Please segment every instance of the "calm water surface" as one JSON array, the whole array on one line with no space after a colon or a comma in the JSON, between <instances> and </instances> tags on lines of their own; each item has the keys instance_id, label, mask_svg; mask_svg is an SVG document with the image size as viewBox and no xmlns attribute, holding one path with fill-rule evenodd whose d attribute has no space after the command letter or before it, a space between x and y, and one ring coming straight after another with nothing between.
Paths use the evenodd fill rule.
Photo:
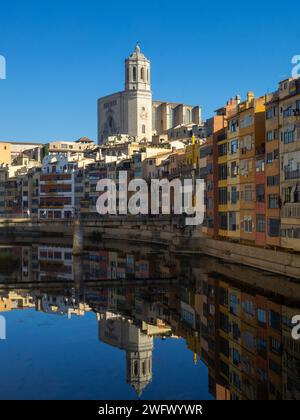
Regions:
<instances>
[{"instance_id":1,"label":"calm water surface","mask_svg":"<svg viewBox=\"0 0 300 420\"><path fill-rule=\"evenodd\" d=\"M291 318L300 313L299 285L282 278L267 275L237 266L223 265L215 261L176 257L165 250L122 246L123 250L92 247L81 257L73 257L71 248L49 245L34 245L29 247L7 246L0 249L0 314L6 325L6 340L0 340L0 399L184 399L300 399L300 343L291 338ZM288 283L287 293L279 293Z\"/></svg>"}]
</instances>

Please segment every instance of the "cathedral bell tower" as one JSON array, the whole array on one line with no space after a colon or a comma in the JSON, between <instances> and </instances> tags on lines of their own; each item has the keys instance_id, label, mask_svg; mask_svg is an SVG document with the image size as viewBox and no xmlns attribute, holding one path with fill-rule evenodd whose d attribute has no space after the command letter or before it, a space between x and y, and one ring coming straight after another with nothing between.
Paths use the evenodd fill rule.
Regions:
<instances>
[{"instance_id":1,"label":"cathedral bell tower","mask_svg":"<svg viewBox=\"0 0 300 420\"><path fill-rule=\"evenodd\" d=\"M136 90L139 91L151 91L150 72L150 62L144 55L141 51L139 43L137 43L134 51L125 62L126 72L125 78L126 76L125 90L128 91Z\"/></svg>"},{"instance_id":2,"label":"cathedral bell tower","mask_svg":"<svg viewBox=\"0 0 300 420\"><path fill-rule=\"evenodd\" d=\"M134 136L140 141L145 140L151 143L152 139L152 103L151 80L151 66L150 62L141 51L139 43L137 43L134 51L125 62L125 88L126 102L127 104L126 109L128 125L127 130L128 133Z\"/></svg>"}]
</instances>

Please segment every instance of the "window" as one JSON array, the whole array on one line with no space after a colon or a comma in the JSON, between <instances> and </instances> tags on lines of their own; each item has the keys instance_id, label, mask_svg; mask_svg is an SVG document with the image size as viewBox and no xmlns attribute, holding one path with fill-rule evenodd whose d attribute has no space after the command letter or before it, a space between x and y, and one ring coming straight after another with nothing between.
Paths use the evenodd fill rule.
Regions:
<instances>
[{"instance_id":1,"label":"window","mask_svg":"<svg viewBox=\"0 0 300 420\"><path fill-rule=\"evenodd\" d=\"M228 193L227 188L219 188L219 204L224 205L228 204L227 203Z\"/></svg>"},{"instance_id":2,"label":"window","mask_svg":"<svg viewBox=\"0 0 300 420\"><path fill-rule=\"evenodd\" d=\"M286 108L283 112L283 116L285 117L289 117L293 115L293 111L292 106L290 106Z\"/></svg>"},{"instance_id":3,"label":"window","mask_svg":"<svg viewBox=\"0 0 300 420\"><path fill-rule=\"evenodd\" d=\"M220 353L221 353L227 357L228 358L230 354L229 344L228 340L227 340L222 337L220 337Z\"/></svg>"},{"instance_id":4,"label":"window","mask_svg":"<svg viewBox=\"0 0 300 420\"><path fill-rule=\"evenodd\" d=\"M279 236L280 224L280 220L278 219L268 219L268 235L271 237L277 237Z\"/></svg>"},{"instance_id":5,"label":"window","mask_svg":"<svg viewBox=\"0 0 300 420\"><path fill-rule=\"evenodd\" d=\"M262 172L264 172L265 168L265 161L263 160L257 160L256 165L256 171L257 173Z\"/></svg>"},{"instance_id":6,"label":"window","mask_svg":"<svg viewBox=\"0 0 300 420\"><path fill-rule=\"evenodd\" d=\"M144 125L142 125L142 134L145 134L146 132L146 126Z\"/></svg>"},{"instance_id":7,"label":"window","mask_svg":"<svg viewBox=\"0 0 300 420\"><path fill-rule=\"evenodd\" d=\"M238 374L236 372L232 372L232 383L236 388L240 390L242 389L241 385L241 381Z\"/></svg>"},{"instance_id":8,"label":"window","mask_svg":"<svg viewBox=\"0 0 300 420\"><path fill-rule=\"evenodd\" d=\"M236 316L238 315L238 305L239 301L237 296L234 294L230 294L229 298L230 302L230 313Z\"/></svg>"},{"instance_id":9,"label":"window","mask_svg":"<svg viewBox=\"0 0 300 420\"><path fill-rule=\"evenodd\" d=\"M252 115L248 115L244 117L240 122L240 126L241 128L245 128L251 126L253 123L253 117Z\"/></svg>"},{"instance_id":10,"label":"window","mask_svg":"<svg viewBox=\"0 0 300 420\"><path fill-rule=\"evenodd\" d=\"M220 313L220 318L219 316L220 323L220 327L223 332L228 333L229 331L229 323L228 316L222 313Z\"/></svg>"},{"instance_id":11,"label":"window","mask_svg":"<svg viewBox=\"0 0 300 420\"><path fill-rule=\"evenodd\" d=\"M281 318L279 313L272 310L269 310L269 326L274 329L280 331L281 331Z\"/></svg>"},{"instance_id":12,"label":"window","mask_svg":"<svg viewBox=\"0 0 300 420\"><path fill-rule=\"evenodd\" d=\"M266 359L267 355L267 343L264 339L259 337L257 340L257 349L259 356L260 356L265 359Z\"/></svg>"},{"instance_id":13,"label":"window","mask_svg":"<svg viewBox=\"0 0 300 420\"><path fill-rule=\"evenodd\" d=\"M238 324L233 321L232 324L232 336L235 341L238 341L240 338L240 330Z\"/></svg>"},{"instance_id":14,"label":"window","mask_svg":"<svg viewBox=\"0 0 300 420\"><path fill-rule=\"evenodd\" d=\"M282 347L280 342L274 338L272 337L270 337L269 340L269 347L271 352L279 356L281 356L282 351Z\"/></svg>"},{"instance_id":15,"label":"window","mask_svg":"<svg viewBox=\"0 0 300 420\"><path fill-rule=\"evenodd\" d=\"M247 202L251 202L252 200L252 189L251 185L246 185L244 189L244 201Z\"/></svg>"},{"instance_id":16,"label":"window","mask_svg":"<svg viewBox=\"0 0 300 420\"><path fill-rule=\"evenodd\" d=\"M141 80L144 81L144 68L141 68Z\"/></svg>"},{"instance_id":17,"label":"window","mask_svg":"<svg viewBox=\"0 0 300 420\"><path fill-rule=\"evenodd\" d=\"M255 314L254 305L253 301L249 300L245 300L243 303L243 309L245 313L253 318Z\"/></svg>"},{"instance_id":18,"label":"window","mask_svg":"<svg viewBox=\"0 0 300 420\"><path fill-rule=\"evenodd\" d=\"M267 141L269 142L273 140L273 131L268 131L267 134Z\"/></svg>"},{"instance_id":19,"label":"window","mask_svg":"<svg viewBox=\"0 0 300 420\"><path fill-rule=\"evenodd\" d=\"M239 192L237 191L237 187L232 187L231 190L231 204L237 204L239 199Z\"/></svg>"},{"instance_id":20,"label":"window","mask_svg":"<svg viewBox=\"0 0 300 420\"><path fill-rule=\"evenodd\" d=\"M265 185L263 184L261 184L256 186L256 201L259 202L264 202L265 200Z\"/></svg>"},{"instance_id":21,"label":"window","mask_svg":"<svg viewBox=\"0 0 300 420\"><path fill-rule=\"evenodd\" d=\"M218 146L218 154L219 156L223 156L227 154L227 143L223 144Z\"/></svg>"},{"instance_id":22,"label":"window","mask_svg":"<svg viewBox=\"0 0 300 420\"><path fill-rule=\"evenodd\" d=\"M228 226L227 217L227 213L224 212L222 213L223 212L219 213L219 217L220 229L225 230L227 230Z\"/></svg>"},{"instance_id":23,"label":"window","mask_svg":"<svg viewBox=\"0 0 300 420\"><path fill-rule=\"evenodd\" d=\"M268 375L266 371L260 368L258 368L257 371L258 376L260 381L263 382L267 382L268 378Z\"/></svg>"},{"instance_id":24,"label":"window","mask_svg":"<svg viewBox=\"0 0 300 420\"><path fill-rule=\"evenodd\" d=\"M233 154L237 153L238 149L238 140L233 140L232 142L231 140L230 149L231 154Z\"/></svg>"},{"instance_id":25,"label":"window","mask_svg":"<svg viewBox=\"0 0 300 420\"><path fill-rule=\"evenodd\" d=\"M276 116L278 115L278 106L274 106L272 107L268 109L267 108L266 115L266 119L271 119Z\"/></svg>"},{"instance_id":26,"label":"window","mask_svg":"<svg viewBox=\"0 0 300 420\"><path fill-rule=\"evenodd\" d=\"M280 366L274 361L271 358L269 361L269 366L270 370L271 370L275 373L280 374L281 370Z\"/></svg>"},{"instance_id":27,"label":"window","mask_svg":"<svg viewBox=\"0 0 300 420\"><path fill-rule=\"evenodd\" d=\"M278 209L279 207L279 197L278 195L270 194L272 195L268 195L268 208L271 209Z\"/></svg>"},{"instance_id":28,"label":"window","mask_svg":"<svg viewBox=\"0 0 300 420\"><path fill-rule=\"evenodd\" d=\"M245 233L252 233L253 229L252 218L250 217L245 217L243 223L243 228Z\"/></svg>"},{"instance_id":29,"label":"window","mask_svg":"<svg viewBox=\"0 0 300 420\"><path fill-rule=\"evenodd\" d=\"M133 68L133 81L136 81L137 79L137 70L135 66Z\"/></svg>"},{"instance_id":30,"label":"window","mask_svg":"<svg viewBox=\"0 0 300 420\"><path fill-rule=\"evenodd\" d=\"M219 166L219 180L226 180L227 178L227 173L228 169L227 168L227 164L222 164L220 165Z\"/></svg>"},{"instance_id":31,"label":"window","mask_svg":"<svg viewBox=\"0 0 300 420\"><path fill-rule=\"evenodd\" d=\"M229 231L237 231L237 213L235 212L229 212Z\"/></svg>"},{"instance_id":32,"label":"window","mask_svg":"<svg viewBox=\"0 0 300 420\"><path fill-rule=\"evenodd\" d=\"M232 162L231 165L230 172L231 178L236 178L238 174L238 167L236 162Z\"/></svg>"},{"instance_id":33,"label":"window","mask_svg":"<svg viewBox=\"0 0 300 420\"><path fill-rule=\"evenodd\" d=\"M266 326L267 321L266 314L266 310L261 309L259 308L257 312L258 320L258 324L259 322L260 326Z\"/></svg>"},{"instance_id":34,"label":"window","mask_svg":"<svg viewBox=\"0 0 300 420\"><path fill-rule=\"evenodd\" d=\"M238 125L238 120L231 120L229 124L229 128L230 132L237 132L239 124Z\"/></svg>"},{"instance_id":35,"label":"window","mask_svg":"<svg viewBox=\"0 0 300 420\"><path fill-rule=\"evenodd\" d=\"M228 307L228 294L227 290L221 287L220 286L219 293L219 304L225 307Z\"/></svg>"},{"instance_id":36,"label":"window","mask_svg":"<svg viewBox=\"0 0 300 420\"><path fill-rule=\"evenodd\" d=\"M270 108L266 110L266 118L267 120L273 118L273 110L274 109Z\"/></svg>"},{"instance_id":37,"label":"window","mask_svg":"<svg viewBox=\"0 0 300 420\"><path fill-rule=\"evenodd\" d=\"M262 233L266 232L265 231L265 216L263 215L257 215L256 222L256 231Z\"/></svg>"},{"instance_id":38,"label":"window","mask_svg":"<svg viewBox=\"0 0 300 420\"><path fill-rule=\"evenodd\" d=\"M273 153L268 153L267 156L267 164L272 164L273 162Z\"/></svg>"},{"instance_id":39,"label":"window","mask_svg":"<svg viewBox=\"0 0 300 420\"><path fill-rule=\"evenodd\" d=\"M267 185L270 186L278 186L279 184L279 175L275 175L277 176L268 176L267 179Z\"/></svg>"},{"instance_id":40,"label":"window","mask_svg":"<svg viewBox=\"0 0 300 420\"><path fill-rule=\"evenodd\" d=\"M241 358L240 360L240 354L238 350L234 348L233 347L232 353L232 357L233 363L235 366L239 366L240 362Z\"/></svg>"},{"instance_id":41,"label":"window","mask_svg":"<svg viewBox=\"0 0 300 420\"><path fill-rule=\"evenodd\" d=\"M251 350L253 351L254 350L255 342L254 335L249 331L245 331L243 334L244 341L247 349L251 351Z\"/></svg>"},{"instance_id":42,"label":"window","mask_svg":"<svg viewBox=\"0 0 300 420\"><path fill-rule=\"evenodd\" d=\"M295 140L295 132L293 131L287 131L283 133L283 136L284 144L289 144L294 142Z\"/></svg>"},{"instance_id":43,"label":"window","mask_svg":"<svg viewBox=\"0 0 300 420\"><path fill-rule=\"evenodd\" d=\"M221 361L220 366L220 371L224 376L228 378L229 376L229 367L225 362Z\"/></svg>"}]
</instances>

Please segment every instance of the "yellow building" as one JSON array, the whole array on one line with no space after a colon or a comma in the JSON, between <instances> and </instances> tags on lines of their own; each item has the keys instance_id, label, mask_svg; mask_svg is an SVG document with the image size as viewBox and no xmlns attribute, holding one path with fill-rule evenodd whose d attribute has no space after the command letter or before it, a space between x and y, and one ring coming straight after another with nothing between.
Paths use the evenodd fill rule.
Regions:
<instances>
[{"instance_id":1,"label":"yellow building","mask_svg":"<svg viewBox=\"0 0 300 420\"><path fill-rule=\"evenodd\" d=\"M300 172L300 79L288 79L280 83L279 89L280 111L279 116L280 140L281 180L280 178L281 194L281 247L300 251L300 186L299 186ZM269 197L269 199L273 205L274 197ZM277 197L276 205L280 198Z\"/></svg>"},{"instance_id":2,"label":"yellow building","mask_svg":"<svg viewBox=\"0 0 300 420\"><path fill-rule=\"evenodd\" d=\"M239 144L238 106L239 100L237 97L237 106L229 111L228 117L227 138L227 166L228 170L227 185L228 199L227 203L228 217L228 238L238 240L240 237L240 180L239 169L240 165Z\"/></svg>"},{"instance_id":3,"label":"yellow building","mask_svg":"<svg viewBox=\"0 0 300 420\"><path fill-rule=\"evenodd\" d=\"M227 141L226 136L222 136L218 144L218 208L219 226L219 230L218 235L222 237L228 237L228 192L227 179L228 175L227 162Z\"/></svg>"},{"instance_id":4,"label":"yellow building","mask_svg":"<svg viewBox=\"0 0 300 420\"><path fill-rule=\"evenodd\" d=\"M7 165L11 165L11 144L9 143L2 143L1 141L0 146L0 165L4 164Z\"/></svg>"},{"instance_id":5,"label":"yellow building","mask_svg":"<svg viewBox=\"0 0 300 420\"><path fill-rule=\"evenodd\" d=\"M252 92L248 92L246 101L242 102L239 106L239 140L240 162L239 176L240 182L240 239L254 242L256 238L256 155L264 154L265 134L265 97L256 98Z\"/></svg>"}]
</instances>

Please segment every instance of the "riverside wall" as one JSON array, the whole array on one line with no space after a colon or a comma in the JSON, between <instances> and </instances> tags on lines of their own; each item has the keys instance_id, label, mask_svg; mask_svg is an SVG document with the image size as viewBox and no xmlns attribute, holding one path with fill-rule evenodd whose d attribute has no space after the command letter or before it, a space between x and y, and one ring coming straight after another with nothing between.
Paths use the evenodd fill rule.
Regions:
<instances>
[{"instance_id":1,"label":"riverside wall","mask_svg":"<svg viewBox=\"0 0 300 420\"><path fill-rule=\"evenodd\" d=\"M242 265L294 278L300 279L300 254L279 250L269 249L243 244L208 238L201 234L201 229L182 228L178 222L168 220L128 221L120 220L86 221L82 223L67 221L44 221L34 222L26 220L14 221L0 221L0 242L27 243L35 239L56 238L62 242L67 241L73 241L75 253L79 254L84 245L84 238L91 237L98 241L110 239L120 241L126 241L159 246L168 247L170 251L184 255L207 255L229 263Z\"/></svg>"}]
</instances>

